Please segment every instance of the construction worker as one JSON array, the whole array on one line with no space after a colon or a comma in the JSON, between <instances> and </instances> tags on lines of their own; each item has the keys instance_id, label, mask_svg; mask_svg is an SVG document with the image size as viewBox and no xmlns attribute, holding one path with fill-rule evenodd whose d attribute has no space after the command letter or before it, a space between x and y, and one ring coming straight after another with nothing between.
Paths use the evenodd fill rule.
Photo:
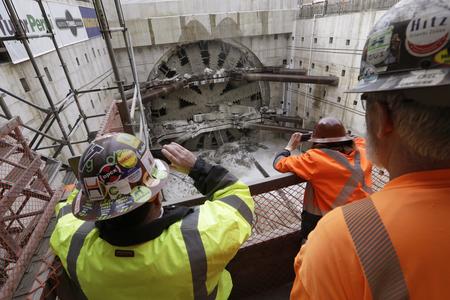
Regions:
<instances>
[{"instance_id":1,"label":"construction worker","mask_svg":"<svg viewBox=\"0 0 450 300\"><path fill-rule=\"evenodd\" d=\"M298 147L302 139L302 133L294 133L284 150L276 155L274 162L274 168L280 172L292 172L301 178L307 181L303 202L303 207L301 227L301 242L305 241L308 235L315 227L318 221L327 213L334 208L367 197L371 192L371 176L372 166L366 157L365 142L363 138L354 138L346 134L345 128L341 122L335 118L327 117L319 120L309 141L313 143L312 148L303 154L291 157L291 152Z\"/></svg>"},{"instance_id":2,"label":"construction worker","mask_svg":"<svg viewBox=\"0 0 450 300\"><path fill-rule=\"evenodd\" d=\"M51 238L51 246L73 282L82 293L82 298L95 299L227 299L232 288L232 280L225 267L251 233L254 203L247 186L221 166L211 165L176 143L164 146L162 151L176 169L188 173L197 189L211 200L196 208L180 207L163 207L161 201L161 190L169 178L169 169L166 163L153 157L142 141L131 135L119 133L104 136L93 141L81 157L79 165L79 179L81 191L74 191L69 198L69 203L58 210L58 221Z\"/></svg>"},{"instance_id":3,"label":"construction worker","mask_svg":"<svg viewBox=\"0 0 450 300\"><path fill-rule=\"evenodd\" d=\"M390 175L390 182L380 191L363 200L336 209L325 216L311 234L295 260L296 277L290 299L450 299L450 266L448 258L450 251L450 98L450 62L448 54L450 50L450 4L448 0L403 0L382 16L369 35L362 60L360 81L352 92L363 93L362 97L366 102L366 117L369 157L378 165L385 167ZM388 55L381 49L390 50L390 37L395 35L401 38L401 46L394 62L386 62L382 57Z\"/></svg>"}]
</instances>

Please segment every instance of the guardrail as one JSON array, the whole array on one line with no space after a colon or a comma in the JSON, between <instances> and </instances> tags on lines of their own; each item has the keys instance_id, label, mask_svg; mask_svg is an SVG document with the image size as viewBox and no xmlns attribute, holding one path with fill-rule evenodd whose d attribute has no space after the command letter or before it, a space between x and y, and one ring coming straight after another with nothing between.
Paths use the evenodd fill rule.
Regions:
<instances>
[{"instance_id":1,"label":"guardrail","mask_svg":"<svg viewBox=\"0 0 450 300\"><path fill-rule=\"evenodd\" d=\"M401 0L351 0L349 1L340 1L336 3L329 3L329 1L322 1L317 3L307 4L301 6L299 14L299 18L311 18L315 15L318 15L324 13L324 15L341 14L364 11L371 10L383 10L388 9L400 1Z\"/></svg>"}]
</instances>

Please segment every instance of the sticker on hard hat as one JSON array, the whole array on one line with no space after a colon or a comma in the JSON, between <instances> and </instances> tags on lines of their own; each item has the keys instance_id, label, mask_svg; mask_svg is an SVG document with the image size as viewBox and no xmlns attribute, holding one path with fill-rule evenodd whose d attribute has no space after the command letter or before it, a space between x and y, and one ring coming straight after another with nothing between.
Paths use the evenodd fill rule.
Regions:
<instances>
[{"instance_id":1,"label":"sticker on hard hat","mask_svg":"<svg viewBox=\"0 0 450 300\"><path fill-rule=\"evenodd\" d=\"M151 190L147 187L143 186L136 186L138 187L134 187L131 192L131 196L133 197L134 201L135 202L139 203L146 202L151 198L152 194Z\"/></svg>"},{"instance_id":2,"label":"sticker on hard hat","mask_svg":"<svg viewBox=\"0 0 450 300\"><path fill-rule=\"evenodd\" d=\"M117 157L117 161L120 166L124 167L129 169L135 167L138 161L138 159L134 151L130 150L120 150L116 152Z\"/></svg>"},{"instance_id":3,"label":"sticker on hard hat","mask_svg":"<svg viewBox=\"0 0 450 300\"><path fill-rule=\"evenodd\" d=\"M135 183L139 182L142 177L142 171L140 167L134 169L129 172L129 175L126 177L129 182L131 183Z\"/></svg>"},{"instance_id":4,"label":"sticker on hard hat","mask_svg":"<svg viewBox=\"0 0 450 300\"><path fill-rule=\"evenodd\" d=\"M450 27L450 21L448 17L448 11L434 8L432 12L429 10L419 14L409 21L406 31L406 48L411 55L419 57L425 57L433 54L445 47L449 41Z\"/></svg>"},{"instance_id":5,"label":"sticker on hard hat","mask_svg":"<svg viewBox=\"0 0 450 300\"><path fill-rule=\"evenodd\" d=\"M86 192L89 199L93 201L100 200L104 199L104 194L97 177L86 177L88 178L84 178L84 182L85 192Z\"/></svg>"},{"instance_id":6,"label":"sticker on hard hat","mask_svg":"<svg viewBox=\"0 0 450 300\"><path fill-rule=\"evenodd\" d=\"M108 165L110 164L103 166L100 172L98 178L99 176L100 181L106 184L112 183L120 179L121 175L121 173L120 168L116 165Z\"/></svg>"},{"instance_id":7,"label":"sticker on hard hat","mask_svg":"<svg viewBox=\"0 0 450 300\"><path fill-rule=\"evenodd\" d=\"M437 85L442 82L445 78L447 74L444 70L438 69L433 69L435 70L430 70L412 71L408 77L401 80L396 88L405 88L425 86L432 86Z\"/></svg>"},{"instance_id":8,"label":"sticker on hard hat","mask_svg":"<svg viewBox=\"0 0 450 300\"><path fill-rule=\"evenodd\" d=\"M393 30L394 26L389 26L389 27L378 32L372 34L368 43L367 52L367 62L372 65L376 65L384 62L386 58L388 58L391 41Z\"/></svg>"},{"instance_id":9,"label":"sticker on hard hat","mask_svg":"<svg viewBox=\"0 0 450 300\"><path fill-rule=\"evenodd\" d=\"M435 61L436 63L450 65L450 57L449 50L447 49L445 49L441 51L435 56Z\"/></svg>"},{"instance_id":10,"label":"sticker on hard hat","mask_svg":"<svg viewBox=\"0 0 450 300\"><path fill-rule=\"evenodd\" d=\"M141 142L139 139L131 135L127 134L119 134L116 139L119 142L127 145L137 149L139 146Z\"/></svg>"},{"instance_id":11,"label":"sticker on hard hat","mask_svg":"<svg viewBox=\"0 0 450 300\"><path fill-rule=\"evenodd\" d=\"M101 146L93 143L94 144L91 144L82 157L82 162L78 165L82 167L78 169L83 172L86 169L87 172L91 172L93 168L93 158L94 156L103 152L104 148L104 147Z\"/></svg>"},{"instance_id":12,"label":"sticker on hard hat","mask_svg":"<svg viewBox=\"0 0 450 300\"><path fill-rule=\"evenodd\" d=\"M120 195L127 195L131 193L131 188L129 184L128 180L124 179L125 180L120 180L111 184L105 186L106 190L108 193L109 197L113 200L117 199Z\"/></svg>"}]
</instances>

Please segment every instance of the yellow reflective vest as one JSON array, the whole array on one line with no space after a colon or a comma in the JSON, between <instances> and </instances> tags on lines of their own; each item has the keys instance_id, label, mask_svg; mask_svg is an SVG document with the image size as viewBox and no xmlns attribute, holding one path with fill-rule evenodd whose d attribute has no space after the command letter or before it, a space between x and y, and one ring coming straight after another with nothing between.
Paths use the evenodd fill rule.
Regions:
<instances>
[{"instance_id":1,"label":"yellow reflective vest","mask_svg":"<svg viewBox=\"0 0 450 300\"><path fill-rule=\"evenodd\" d=\"M232 288L231 276L224 268L234 256L240 247L251 234L251 226L254 210L254 203L247 186L239 181L214 192L210 200L198 207L193 212L169 227L157 238L144 243L127 247L115 247L99 237L99 231L92 222L86 222L75 218L71 212L70 203L79 191L75 190L69 197L67 205L57 207L58 222L51 237L51 247L60 259L71 280L77 284L88 299L228 299ZM125 255L116 256L118 251Z\"/></svg>"}]
</instances>

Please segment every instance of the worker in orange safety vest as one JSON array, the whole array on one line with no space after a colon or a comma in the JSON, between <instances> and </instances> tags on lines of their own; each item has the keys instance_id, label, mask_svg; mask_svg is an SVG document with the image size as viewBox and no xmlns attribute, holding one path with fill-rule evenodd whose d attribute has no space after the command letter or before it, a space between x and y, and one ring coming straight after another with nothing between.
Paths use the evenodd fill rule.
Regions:
<instances>
[{"instance_id":1,"label":"worker in orange safety vest","mask_svg":"<svg viewBox=\"0 0 450 300\"><path fill-rule=\"evenodd\" d=\"M358 85L349 92L361 94L362 103L366 110L366 125L369 158L377 165L386 168L391 178L383 189L362 200L335 209L322 218L295 259L294 268L296 274L291 295L291 300L352 299L370 300L401 299L450 299L450 141L450 0L402 0L380 17L368 36L363 52Z\"/></svg>"},{"instance_id":2,"label":"worker in orange safety vest","mask_svg":"<svg viewBox=\"0 0 450 300\"><path fill-rule=\"evenodd\" d=\"M365 143L364 138L347 136L345 128L339 120L331 117L321 118L317 124L310 140L313 144L311 149L302 155L291 156L291 152L298 147L302 138L302 133L294 133L284 151L277 154L274 161L274 168L280 172L292 172L301 178L307 181L303 202L303 207L301 229L302 244L321 218L332 209L366 197L371 193L371 177L372 165L366 156Z\"/></svg>"}]
</instances>

